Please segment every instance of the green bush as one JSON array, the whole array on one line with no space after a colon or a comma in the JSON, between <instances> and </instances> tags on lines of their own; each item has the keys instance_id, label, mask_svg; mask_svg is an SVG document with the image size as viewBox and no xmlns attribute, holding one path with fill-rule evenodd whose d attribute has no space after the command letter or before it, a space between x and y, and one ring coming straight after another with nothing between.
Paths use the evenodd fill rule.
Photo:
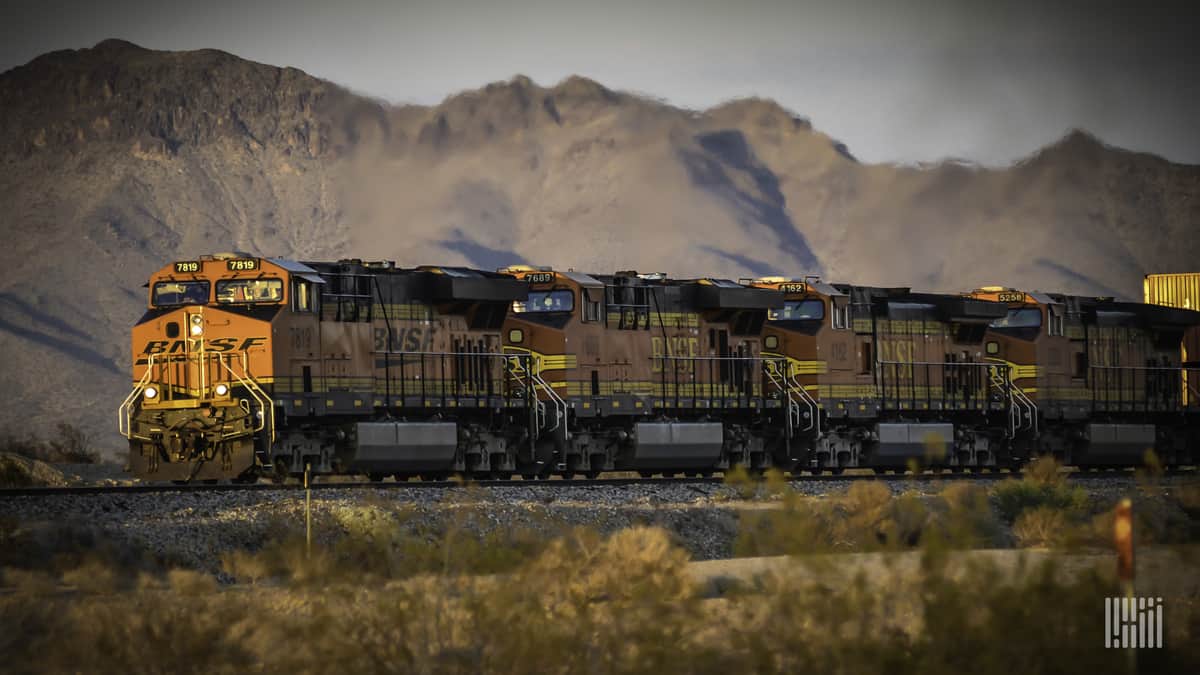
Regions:
<instances>
[{"instance_id":1,"label":"green bush","mask_svg":"<svg viewBox=\"0 0 1200 675\"><path fill-rule=\"evenodd\" d=\"M1082 488L1063 485L1045 485L1026 480L1014 480L1010 479L1002 482L993 488L993 498L1000 515L1006 522L1014 523L1022 512L1030 509L1047 508L1064 510L1073 516L1086 514L1088 499L1086 492Z\"/></svg>"},{"instance_id":2,"label":"green bush","mask_svg":"<svg viewBox=\"0 0 1200 675\"><path fill-rule=\"evenodd\" d=\"M1021 513L1029 509L1046 508L1063 510L1071 521L1081 520L1087 515L1088 497L1083 488L1069 485L1065 474L1060 471L1060 465L1050 456L1037 459L1027 467L1025 474L1020 480L1008 479L995 486L992 491L993 499L1002 518L1009 524L1015 523Z\"/></svg>"}]
</instances>

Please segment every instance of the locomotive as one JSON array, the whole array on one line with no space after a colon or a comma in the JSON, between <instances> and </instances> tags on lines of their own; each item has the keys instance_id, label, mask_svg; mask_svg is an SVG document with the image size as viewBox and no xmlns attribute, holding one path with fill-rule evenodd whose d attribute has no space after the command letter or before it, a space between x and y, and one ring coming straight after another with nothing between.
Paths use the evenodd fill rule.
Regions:
<instances>
[{"instance_id":1,"label":"locomotive","mask_svg":"<svg viewBox=\"0 0 1200 675\"><path fill-rule=\"evenodd\" d=\"M755 473L773 467L794 474L861 468L901 472L912 466L954 470L1017 468L1037 454L1050 454L1084 468L1139 465L1152 449L1169 465L1190 464L1200 431L1200 398L1180 348L1200 336L1200 311L991 287L957 295L831 283L816 278L684 279L633 272L594 274L523 265L492 271L455 267L399 267L389 262L303 262L230 253L174 262L151 275L147 311L132 330L133 387L119 408L119 429L129 440L131 473L145 480L196 481L281 479L301 474L350 474L381 478L597 476L604 472L707 475L741 466Z\"/></svg>"},{"instance_id":2,"label":"locomotive","mask_svg":"<svg viewBox=\"0 0 1200 675\"><path fill-rule=\"evenodd\" d=\"M512 302L526 298L525 286L511 276L453 267L397 268L389 263L309 263L227 254L175 262L150 277L149 309L133 329L134 386L119 410L119 429L129 438L131 472L152 480L254 480L265 473L278 478L299 473L354 473L380 480L384 475L442 477L456 471L491 475L520 469L539 473L539 460L517 449L529 446L540 425L531 419L545 389L526 356L503 354L500 331Z\"/></svg>"}]
</instances>

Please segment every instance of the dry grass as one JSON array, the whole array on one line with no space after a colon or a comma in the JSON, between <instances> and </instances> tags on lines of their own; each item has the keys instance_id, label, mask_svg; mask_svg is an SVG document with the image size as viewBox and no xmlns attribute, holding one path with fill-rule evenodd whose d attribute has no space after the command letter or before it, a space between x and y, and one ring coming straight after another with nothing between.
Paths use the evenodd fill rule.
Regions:
<instances>
[{"instance_id":1,"label":"dry grass","mask_svg":"<svg viewBox=\"0 0 1200 675\"><path fill-rule=\"evenodd\" d=\"M909 492L897 496L882 482L865 481L853 483L843 495L814 498L786 490L778 494L781 508L746 512L741 515L742 525L735 547L736 554L742 556L888 550L897 550L935 543L965 548L1000 545L1003 540L1001 525L994 515L984 490L967 484L949 484L940 495L931 497Z\"/></svg>"},{"instance_id":2,"label":"dry grass","mask_svg":"<svg viewBox=\"0 0 1200 675\"><path fill-rule=\"evenodd\" d=\"M926 548L918 566L869 579L825 574L802 558L737 593L706 601L687 573L688 557L662 529L633 527L606 538L582 529L563 535L503 575L424 574L381 584L352 583L339 576L288 587L220 588L211 576L180 570L108 593L67 593L40 585L0 596L0 647L15 672L180 673L202 672L591 673L1013 673L1108 672L1111 656L1095 646L1104 631L1100 597L1117 592L1111 577L1086 570L1065 576L1052 564L1003 571L986 557L948 571L946 555ZM1197 644L1186 640L1191 609L1173 604L1171 649L1148 654L1143 667L1175 672L1196 672ZM877 507L869 492L855 496Z\"/></svg>"},{"instance_id":3,"label":"dry grass","mask_svg":"<svg viewBox=\"0 0 1200 675\"><path fill-rule=\"evenodd\" d=\"M1063 511L1045 506L1041 506L1021 512L1013 526L1013 535L1019 545L1025 547L1047 547L1064 541L1070 524L1066 515Z\"/></svg>"},{"instance_id":4,"label":"dry grass","mask_svg":"<svg viewBox=\"0 0 1200 675\"><path fill-rule=\"evenodd\" d=\"M769 572L716 592L689 573L689 557L662 528L634 527L605 536L580 528L542 539L496 526L486 529L486 505L469 492L458 499L454 517L436 526L414 521L412 512L351 507L334 514L334 528L307 555L303 541L284 529L258 551L233 551L223 557L223 571L237 586L193 570L150 571L124 562L129 556L99 555L97 536L75 527L58 534L54 562L34 571L40 558L10 554L4 574L0 602L0 650L12 672L184 673L197 672L598 673L1037 673L1108 672L1112 656L1097 647L1103 633L1102 597L1118 592L1111 574L1084 567L1066 573L1051 563L1001 565L995 556L951 553L947 549L994 546L1007 535L987 490L975 484L950 483L937 496L893 495L884 483L856 482L846 493L822 499L801 497L770 476L753 494L772 493L780 508L748 510L742 519L741 553L792 553ZM1147 654L1142 668L1162 672L1197 672L1200 662L1196 589L1168 601L1169 649ZM1057 546L1090 530L1097 539L1112 527L1104 514L1078 522L1070 512L1042 504L1019 513L1012 535L1023 545ZM21 549L33 540L15 523L0 523L0 544ZM1200 574L1200 558L1194 554L1159 570L1159 575ZM851 565L847 556L797 554L844 551L884 551L852 556L881 562Z\"/></svg>"}]
</instances>

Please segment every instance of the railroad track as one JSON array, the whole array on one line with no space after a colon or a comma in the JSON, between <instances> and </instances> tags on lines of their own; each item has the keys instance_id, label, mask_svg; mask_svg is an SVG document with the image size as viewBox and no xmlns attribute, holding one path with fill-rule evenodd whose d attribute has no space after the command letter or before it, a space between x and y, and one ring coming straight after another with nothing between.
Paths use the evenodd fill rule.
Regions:
<instances>
[{"instance_id":1,"label":"railroad track","mask_svg":"<svg viewBox=\"0 0 1200 675\"><path fill-rule=\"evenodd\" d=\"M378 489L390 490L463 488L469 486L483 488L506 487L558 488L571 487L603 487L673 485L707 485L724 483L724 477L615 477L588 479L497 479L388 482L354 481L313 481L309 487L316 491ZM200 483L175 484L169 483L155 483L124 485L82 485L78 486L6 488L0 489L0 499L15 497L67 495L255 491L302 491L306 488L299 482L278 483L261 482L249 484L223 483L216 484ZM1020 472L993 471L985 473L961 473L879 474L862 472L858 473L808 475L788 478L788 482L889 481L981 480L992 481L1021 476ZM1119 469L1115 471L1068 471L1068 479L1083 481L1111 478L1134 478L1134 469ZM1165 471L1165 476L1196 475L1195 467Z\"/></svg>"}]
</instances>

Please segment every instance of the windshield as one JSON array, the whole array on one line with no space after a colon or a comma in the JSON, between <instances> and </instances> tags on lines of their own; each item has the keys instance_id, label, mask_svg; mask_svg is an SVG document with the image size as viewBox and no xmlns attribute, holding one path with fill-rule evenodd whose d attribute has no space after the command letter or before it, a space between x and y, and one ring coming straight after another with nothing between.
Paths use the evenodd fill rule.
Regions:
<instances>
[{"instance_id":1,"label":"windshield","mask_svg":"<svg viewBox=\"0 0 1200 675\"><path fill-rule=\"evenodd\" d=\"M169 306L191 304L207 304L209 300L210 281L161 281L154 284L152 298L152 305L157 306Z\"/></svg>"},{"instance_id":2,"label":"windshield","mask_svg":"<svg viewBox=\"0 0 1200 675\"><path fill-rule=\"evenodd\" d=\"M237 303L270 303L282 301L283 285L281 279L267 278L265 279L243 279L221 280L217 282L216 288L217 302L222 304Z\"/></svg>"},{"instance_id":3,"label":"windshield","mask_svg":"<svg viewBox=\"0 0 1200 675\"><path fill-rule=\"evenodd\" d=\"M1013 328L1036 327L1041 326L1042 320L1041 310L1037 308L1019 308L1015 309L1010 309L1005 317L994 321L989 325L993 328Z\"/></svg>"},{"instance_id":4,"label":"windshield","mask_svg":"<svg viewBox=\"0 0 1200 675\"><path fill-rule=\"evenodd\" d=\"M518 300L513 302L513 311L517 313L538 312L565 312L574 310L574 294L569 290L555 290L551 291L529 291L526 301Z\"/></svg>"},{"instance_id":5,"label":"windshield","mask_svg":"<svg viewBox=\"0 0 1200 675\"><path fill-rule=\"evenodd\" d=\"M819 320L824 318L824 304L821 300L811 299L799 301L787 301L781 309L769 309L769 320L774 321L809 320Z\"/></svg>"}]
</instances>

